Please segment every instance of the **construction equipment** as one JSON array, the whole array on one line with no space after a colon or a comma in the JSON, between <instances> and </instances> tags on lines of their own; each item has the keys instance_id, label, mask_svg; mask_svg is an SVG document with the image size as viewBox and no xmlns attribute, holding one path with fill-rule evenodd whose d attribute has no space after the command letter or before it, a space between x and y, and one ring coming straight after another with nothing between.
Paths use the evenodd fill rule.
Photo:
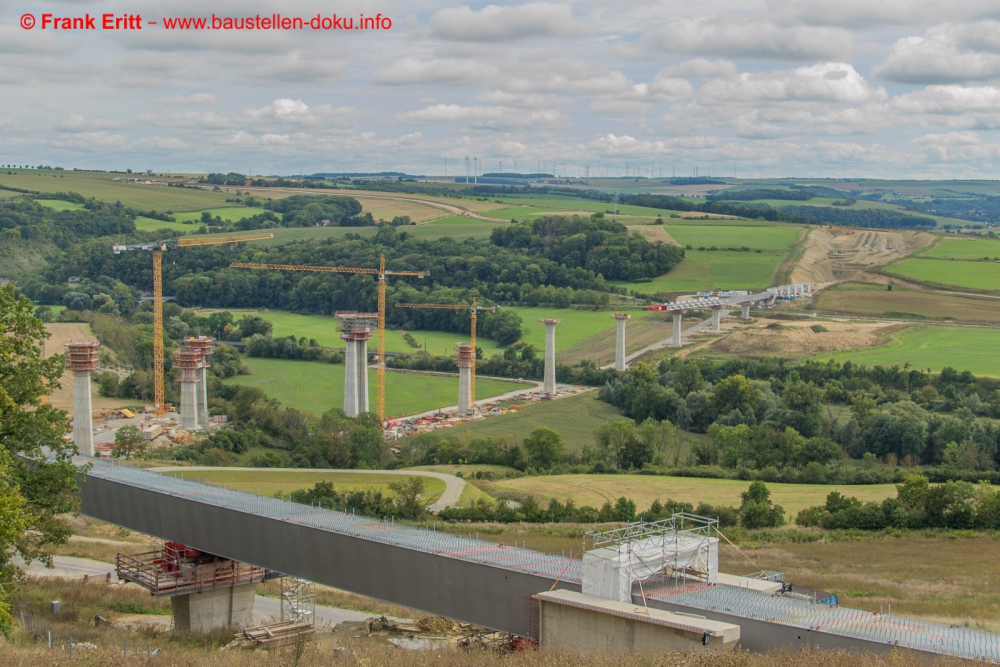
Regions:
<instances>
[{"instance_id":1,"label":"construction equipment","mask_svg":"<svg viewBox=\"0 0 1000 667\"><path fill-rule=\"evenodd\" d=\"M376 276L378 291L378 334L377 377L377 388L376 411L380 422L384 429L385 413L385 313L386 293L385 280L386 276L412 276L421 278L430 276L430 271L395 271L385 269L385 256L381 254L379 268L341 267L306 265L263 264L235 262L230 264L230 268L240 268L266 270L296 271L360 274Z\"/></svg>"},{"instance_id":2,"label":"construction equipment","mask_svg":"<svg viewBox=\"0 0 1000 667\"><path fill-rule=\"evenodd\" d=\"M474 412L475 400L475 372L476 350L477 320L477 313L480 311L495 311L499 310L499 306L478 306L475 296L471 305L467 304L441 304L419 303L403 303L395 304L395 307L407 308L430 309L446 309L459 311L469 309L471 312L471 333L472 363L470 383L470 387L471 399L470 404Z\"/></svg>"},{"instance_id":3,"label":"construction equipment","mask_svg":"<svg viewBox=\"0 0 1000 667\"><path fill-rule=\"evenodd\" d=\"M113 245L113 250L116 255L124 251L151 251L153 258L153 308L154 342L153 350L154 362L154 418L161 418L165 415L164 392L164 358L162 309L163 305L162 282L162 252L172 248L236 243L248 241L274 238L272 233L259 233L239 236L226 236L184 237L162 241L133 244Z\"/></svg>"}]
</instances>

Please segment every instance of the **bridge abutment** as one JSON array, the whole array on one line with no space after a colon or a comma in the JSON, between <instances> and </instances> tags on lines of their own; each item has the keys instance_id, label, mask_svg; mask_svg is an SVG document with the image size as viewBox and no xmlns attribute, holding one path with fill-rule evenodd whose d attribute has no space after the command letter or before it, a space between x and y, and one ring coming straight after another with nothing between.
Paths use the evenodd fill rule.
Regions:
<instances>
[{"instance_id":1,"label":"bridge abutment","mask_svg":"<svg viewBox=\"0 0 1000 667\"><path fill-rule=\"evenodd\" d=\"M200 592L178 595L171 598L171 606L176 630L200 633L206 633L217 629L230 627L240 629L253 626L253 609L256 592L256 583L250 583Z\"/></svg>"}]
</instances>

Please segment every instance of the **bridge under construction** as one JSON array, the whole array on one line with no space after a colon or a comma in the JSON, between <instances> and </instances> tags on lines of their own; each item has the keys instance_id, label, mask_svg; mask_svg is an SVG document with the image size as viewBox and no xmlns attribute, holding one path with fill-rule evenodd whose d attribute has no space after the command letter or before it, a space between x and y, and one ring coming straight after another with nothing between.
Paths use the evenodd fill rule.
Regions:
<instances>
[{"instance_id":1,"label":"bridge under construction","mask_svg":"<svg viewBox=\"0 0 1000 667\"><path fill-rule=\"evenodd\" d=\"M76 462L93 464L81 486L81 510L85 515L228 559L525 638L539 639L539 606L545 627L556 628L559 616L545 616L546 605L583 614L594 611L593 597L584 594L587 557L583 560L539 552L394 522L298 504L102 461L80 458ZM730 642L733 626L743 648L765 651L777 647L886 651L896 648L1000 663L1000 634L820 603L805 596L786 594L784 586L764 587L747 578L719 575L717 580L684 576L687 566L669 572L658 565L654 575L626 582L626 602L616 599L600 609L604 615L669 626L672 632L690 632L695 625L704 644Z\"/></svg>"}]
</instances>

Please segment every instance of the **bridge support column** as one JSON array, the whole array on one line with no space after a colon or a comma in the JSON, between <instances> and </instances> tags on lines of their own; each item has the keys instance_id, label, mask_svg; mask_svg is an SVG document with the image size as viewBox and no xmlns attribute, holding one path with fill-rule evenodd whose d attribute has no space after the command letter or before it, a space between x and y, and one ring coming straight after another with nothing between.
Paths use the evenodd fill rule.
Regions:
<instances>
[{"instance_id":1,"label":"bridge support column","mask_svg":"<svg viewBox=\"0 0 1000 667\"><path fill-rule=\"evenodd\" d=\"M344 400L344 410L348 417L354 417L359 414L358 385L358 367L357 341L349 339L346 340L345 357L345 377Z\"/></svg>"},{"instance_id":2,"label":"bridge support column","mask_svg":"<svg viewBox=\"0 0 1000 667\"><path fill-rule=\"evenodd\" d=\"M562 319L540 319L539 321L546 325L546 336L545 359L543 383L543 393L550 395L556 395L555 350L555 330L556 324L560 323Z\"/></svg>"},{"instance_id":3,"label":"bridge support column","mask_svg":"<svg viewBox=\"0 0 1000 667\"><path fill-rule=\"evenodd\" d=\"M474 353L470 344L464 343L458 343L457 348L459 379L458 408L458 416L462 417L467 415L474 410L471 398L471 393L472 361Z\"/></svg>"},{"instance_id":4,"label":"bridge support column","mask_svg":"<svg viewBox=\"0 0 1000 667\"><path fill-rule=\"evenodd\" d=\"M367 339L362 339L357 341L356 345L357 349L357 380L358 402L358 412L369 412L369 396L367 379L368 363Z\"/></svg>"},{"instance_id":5,"label":"bridge support column","mask_svg":"<svg viewBox=\"0 0 1000 667\"><path fill-rule=\"evenodd\" d=\"M712 330L716 332L721 331L721 319L722 307L712 307Z\"/></svg>"},{"instance_id":6,"label":"bridge support column","mask_svg":"<svg viewBox=\"0 0 1000 667\"><path fill-rule=\"evenodd\" d=\"M625 328L625 323L631 316L627 314L616 313L611 316L616 320L616 345L615 368L618 371L625 371L627 367L626 361Z\"/></svg>"},{"instance_id":7,"label":"bridge support column","mask_svg":"<svg viewBox=\"0 0 1000 667\"><path fill-rule=\"evenodd\" d=\"M73 400L73 441L82 456L94 456L91 383L89 371L74 371Z\"/></svg>"},{"instance_id":8,"label":"bridge support column","mask_svg":"<svg viewBox=\"0 0 1000 667\"><path fill-rule=\"evenodd\" d=\"M240 629L253 626L253 609L257 586L256 582L171 597L171 604L175 630L204 633L223 628L231 627Z\"/></svg>"},{"instance_id":9,"label":"bridge support column","mask_svg":"<svg viewBox=\"0 0 1000 667\"><path fill-rule=\"evenodd\" d=\"M197 413L197 382L185 381L183 379L180 383L180 414L179 427L185 429L196 429L198 426Z\"/></svg>"},{"instance_id":10,"label":"bridge support column","mask_svg":"<svg viewBox=\"0 0 1000 667\"><path fill-rule=\"evenodd\" d=\"M746 302L741 304L742 309L742 313L741 315L742 319L750 319L750 303Z\"/></svg>"},{"instance_id":11,"label":"bridge support column","mask_svg":"<svg viewBox=\"0 0 1000 667\"><path fill-rule=\"evenodd\" d=\"M683 311L677 311L672 313L673 321L673 336L672 345L679 348L681 345Z\"/></svg>"},{"instance_id":12,"label":"bridge support column","mask_svg":"<svg viewBox=\"0 0 1000 667\"><path fill-rule=\"evenodd\" d=\"M197 403L197 420L201 428L207 429L209 424L209 413L207 403L207 387L206 368L201 368L199 375L199 379L196 385Z\"/></svg>"}]
</instances>

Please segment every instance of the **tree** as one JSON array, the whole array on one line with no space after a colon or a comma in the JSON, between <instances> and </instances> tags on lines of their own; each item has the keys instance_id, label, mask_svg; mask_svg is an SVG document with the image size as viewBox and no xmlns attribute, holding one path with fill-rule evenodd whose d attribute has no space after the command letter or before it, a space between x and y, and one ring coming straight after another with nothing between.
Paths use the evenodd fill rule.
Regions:
<instances>
[{"instance_id":1,"label":"tree","mask_svg":"<svg viewBox=\"0 0 1000 667\"><path fill-rule=\"evenodd\" d=\"M424 495L425 488L423 479L418 476L412 476L404 481L389 483L389 489L395 494L394 503L397 514L400 518L414 520L421 518L430 502Z\"/></svg>"},{"instance_id":2,"label":"tree","mask_svg":"<svg viewBox=\"0 0 1000 667\"><path fill-rule=\"evenodd\" d=\"M0 448L0 631L6 631L11 625L13 620L10 611L11 584L20 577L20 571L10 562L18 543L32 526L32 521L24 498L20 493L14 477L9 454Z\"/></svg>"},{"instance_id":3,"label":"tree","mask_svg":"<svg viewBox=\"0 0 1000 667\"><path fill-rule=\"evenodd\" d=\"M548 469L561 458L564 446L559 433L547 427L536 427L522 443L528 456L529 464L540 469Z\"/></svg>"},{"instance_id":4,"label":"tree","mask_svg":"<svg viewBox=\"0 0 1000 667\"><path fill-rule=\"evenodd\" d=\"M70 532L65 521L56 517L75 508L78 470L71 459L76 450L73 444L62 439L70 429L66 413L42 402L42 397L58 386L64 367L62 354L42 359L41 342L49 336L42 322L33 315L33 307L28 299L17 294L13 285L0 286L0 445L3 469L0 479L11 492L0 490L0 543L4 535L17 535L16 549L26 562L50 559L51 548L66 541ZM9 550L0 550L0 576L11 576L17 571L1 560L8 557ZM22 518L17 499L18 493L24 500L27 519ZM20 527L26 520L34 530L29 536ZM11 526L7 526L2 512L12 513Z\"/></svg>"},{"instance_id":5,"label":"tree","mask_svg":"<svg viewBox=\"0 0 1000 667\"><path fill-rule=\"evenodd\" d=\"M653 457L653 453L648 445L637 437L636 429L632 420L621 420L616 422L604 424L594 431L600 450L606 460L624 470L635 468L642 468L644 463L651 461Z\"/></svg>"},{"instance_id":6,"label":"tree","mask_svg":"<svg viewBox=\"0 0 1000 667\"><path fill-rule=\"evenodd\" d=\"M741 494L741 507L739 508L740 522L743 527L748 528L779 527L784 524L784 512L781 506L773 505L770 499L770 491L763 482L757 481L751 483L747 490Z\"/></svg>"},{"instance_id":7,"label":"tree","mask_svg":"<svg viewBox=\"0 0 1000 667\"><path fill-rule=\"evenodd\" d=\"M112 451L112 456L116 458L121 458L130 459L134 456L138 457L144 454L146 450L146 442L142 433L138 427L134 425L127 425L118 429L115 436L114 447Z\"/></svg>"},{"instance_id":8,"label":"tree","mask_svg":"<svg viewBox=\"0 0 1000 667\"><path fill-rule=\"evenodd\" d=\"M718 414L726 416L738 409L743 413L756 408L761 392L748 379L741 375L733 375L718 382L714 389L714 401Z\"/></svg>"}]
</instances>

